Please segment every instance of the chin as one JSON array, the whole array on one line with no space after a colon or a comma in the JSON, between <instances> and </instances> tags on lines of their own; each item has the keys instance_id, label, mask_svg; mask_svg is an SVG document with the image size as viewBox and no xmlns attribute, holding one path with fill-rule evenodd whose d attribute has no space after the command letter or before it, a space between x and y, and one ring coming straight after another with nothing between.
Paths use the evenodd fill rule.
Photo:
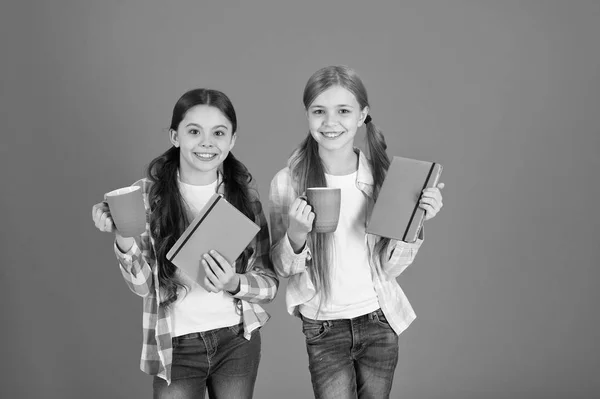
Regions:
<instances>
[{"instance_id":1,"label":"chin","mask_svg":"<svg viewBox=\"0 0 600 399\"><path fill-rule=\"evenodd\" d=\"M352 145L352 141L342 140L344 141L334 141L325 140L321 141L318 141L319 145L328 150L338 150L347 147L348 145Z\"/></svg>"},{"instance_id":2,"label":"chin","mask_svg":"<svg viewBox=\"0 0 600 399\"><path fill-rule=\"evenodd\" d=\"M195 167L196 169L204 173L210 172L216 169L217 169L218 165L217 163L213 164L197 165L195 165Z\"/></svg>"}]
</instances>

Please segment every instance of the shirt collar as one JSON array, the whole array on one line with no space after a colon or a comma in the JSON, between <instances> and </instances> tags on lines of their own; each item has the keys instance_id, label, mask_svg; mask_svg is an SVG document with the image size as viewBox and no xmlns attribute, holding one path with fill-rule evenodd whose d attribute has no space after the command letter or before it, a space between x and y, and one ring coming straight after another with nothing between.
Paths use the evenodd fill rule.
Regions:
<instances>
[{"instance_id":1,"label":"shirt collar","mask_svg":"<svg viewBox=\"0 0 600 399\"><path fill-rule=\"evenodd\" d=\"M359 158L356 181L357 186L363 191L370 197L373 191L374 180L372 174L372 170L370 164L370 162L364 153L358 148L354 146L354 152L358 154ZM290 167L291 158L287 161L287 166Z\"/></svg>"},{"instance_id":2,"label":"shirt collar","mask_svg":"<svg viewBox=\"0 0 600 399\"><path fill-rule=\"evenodd\" d=\"M360 183L372 186L374 183L370 163L365 154L358 148L354 148L354 151L358 154L359 158L358 168L357 175L357 183Z\"/></svg>"},{"instance_id":3,"label":"shirt collar","mask_svg":"<svg viewBox=\"0 0 600 399\"><path fill-rule=\"evenodd\" d=\"M221 171L219 167L219 169L217 169L217 186L216 192L219 194L224 194L224 191L223 176ZM176 177L178 182L181 182L179 169L178 167Z\"/></svg>"}]
</instances>

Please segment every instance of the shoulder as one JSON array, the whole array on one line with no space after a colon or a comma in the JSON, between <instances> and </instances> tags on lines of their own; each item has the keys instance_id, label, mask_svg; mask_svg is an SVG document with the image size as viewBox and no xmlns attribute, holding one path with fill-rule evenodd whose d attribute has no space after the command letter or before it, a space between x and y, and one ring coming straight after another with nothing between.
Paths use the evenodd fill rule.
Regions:
<instances>
[{"instance_id":1,"label":"shoulder","mask_svg":"<svg viewBox=\"0 0 600 399\"><path fill-rule=\"evenodd\" d=\"M272 205L280 206L292 202L297 197L298 187L289 167L285 167L275 174L271 182L269 194L269 200Z\"/></svg>"},{"instance_id":2,"label":"shoulder","mask_svg":"<svg viewBox=\"0 0 600 399\"><path fill-rule=\"evenodd\" d=\"M149 196L151 188L153 184L151 180L147 178L142 178L131 184L131 187L140 187L141 189L145 207L147 211L150 209L150 205Z\"/></svg>"},{"instance_id":3,"label":"shoulder","mask_svg":"<svg viewBox=\"0 0 600 399\"><path fill-rule=\"evenodd\" d=\"M131 185L132 187L137 186L141 188L143 193L148 193L152 187L153 183L150 179L146 178L143 178L138 180Z\"/></svg>"},{"instance_id":4,"label":"shoulder","mask_svg":"<svg viewBox=\"0 0 600 399\"><path fill-rule=\"evenodd\" d=\"M289 166L286 167L278 171L273 178L271 182L271 188L278 187L283 188L281 187L286 187L292 185L293 181L291 171Z\"/></svg>"}]
</instances>

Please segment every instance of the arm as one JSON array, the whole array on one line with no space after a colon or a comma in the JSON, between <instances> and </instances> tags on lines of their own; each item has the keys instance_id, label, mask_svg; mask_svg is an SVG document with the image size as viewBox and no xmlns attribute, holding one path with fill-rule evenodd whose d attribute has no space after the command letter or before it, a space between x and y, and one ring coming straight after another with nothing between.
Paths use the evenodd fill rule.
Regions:
<instances>
[{"instance_id":1,"label":"arm","mask_svg":"<svg viewBox=\"0 0 600 399\"><path fill-rule=\"evenodd\" d=\"M137 295L144 297L148 295L154 288L154 283L152 267L155 261L152 256L152 246L150 236L150 224L148 213L148 203L147 199L149 182L145 178L133 184L141 187L147 212L146 221L146 229L139 237L131 238L124 238L117 234L114 246L114 251L117 258L122 275L130 290Z\"/></svg>"},{"instance_id":2,"label":"arm","mask_svg":"<svg viewBox=\"0 0 600 399\"><path fill-rule=\"evenodd\" d=\"M136 238L131 247L127 252L122 252L116 240L114 246L114 251L117 258L122 275L130 290L138 296L145 297L150 293L153 288L153 276L151 267L147 260L149 257L149 250L150 246L148 237L143 237Z\"/></svg>"},{"instance_id":3,"label":"arm","mask_svg":"<svg viewBox=\"0 0 600 399\"><path fill-rule=\"evenodd\" d=\"M270 241L268 225L260 201L256 200L253 204L255 210L256 222L261 228L254 240L253 245L255 253L249 260L248 272L239 275L240 282L238 292L232 293L232 296L252 303L266 303L272 301L275 297L278 289L279 281L270 259Z\"/></svg>"},{"instance_id":4,"label":"arm","mask_svg":"<svg viewBox=\"0 0 600 399\"><path fill-rule=\"evenodd\" d=\"M273 179L271 183L269 195L271 231L272 238L271 257L275 270L280 277L289 277L295 274L299 274L306 271L306 261L311 258L310 252L306 244L299 253L295 252L287 235L287 231L289 224L289 208L296 197L296 193L292 186L292 181L288 170L285 169L277 174Z\"/></svg>"}]
</instances>

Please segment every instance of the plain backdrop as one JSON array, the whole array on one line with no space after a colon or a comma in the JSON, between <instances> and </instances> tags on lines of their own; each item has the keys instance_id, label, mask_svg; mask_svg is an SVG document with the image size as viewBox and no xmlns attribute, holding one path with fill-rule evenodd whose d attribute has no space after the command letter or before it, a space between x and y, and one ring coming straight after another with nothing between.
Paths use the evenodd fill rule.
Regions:
<instances>
[{"instance_id":1,"label":"plain backdrop","mask_svg":"<svg viewBox=\"0 0 600 399\"><path fill-rule=\"evenodd\" d=\"M238 111L239 136L234 153L251 169L266 207L269 182L308 131L301 99L304 85L311 74L325 65L346 64L358 70L369 92L373 118L386 134L389 154L438 161L444 165L444 209L428 223L426 240L414 263L399 279L419 317L400 337L400 357L391 398L590 398L600 394L599 230L598 201L600 197L600 1L509 0L399 1L258 1L59 0L3 2L0 11L1 73L1 193L0 312L0 398L150 398L152 379L140 371L142 301L128 290L119 272L110 235L95 230L90 210L106 191L129 184L143 176L147 163L169 147L167 134L172 108L179 96L192 87L211 87L228 93ZM298 320L285 313L285 281L277 298L267 309L273 317L262 331L264 348L254 397L268 399L312 398L304 340Z\"/></svg>"}]
</instances>

